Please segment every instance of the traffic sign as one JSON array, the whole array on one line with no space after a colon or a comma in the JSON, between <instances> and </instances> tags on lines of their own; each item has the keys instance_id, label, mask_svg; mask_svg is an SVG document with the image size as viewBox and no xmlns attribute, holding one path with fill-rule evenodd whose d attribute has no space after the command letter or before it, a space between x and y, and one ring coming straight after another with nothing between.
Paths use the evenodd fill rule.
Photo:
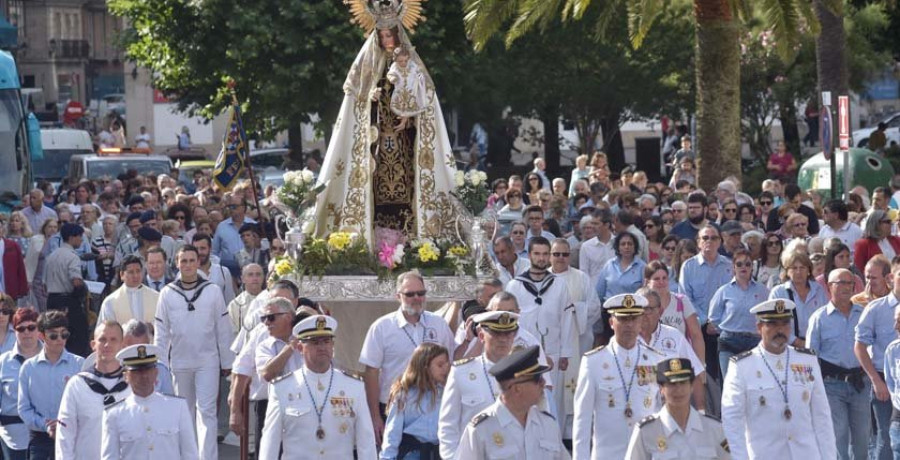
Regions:
<instances>
[{"instance_id":1,"label":"traffic sign","mask_svg":"<svg viewBox=\"0 0 900 460\"><path fill-rule=\"evenodd\" d=\"M850 149L850 129L849 96L838 96L839 138L839 148L845 151Z\"/></svg>"}]
</instances>

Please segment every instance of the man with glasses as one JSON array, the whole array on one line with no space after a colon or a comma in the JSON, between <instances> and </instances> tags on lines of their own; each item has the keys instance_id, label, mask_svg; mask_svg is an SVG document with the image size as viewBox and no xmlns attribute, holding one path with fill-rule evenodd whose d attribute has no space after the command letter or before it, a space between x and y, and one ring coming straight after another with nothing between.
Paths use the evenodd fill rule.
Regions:
<instances>
[{"instance_id":1,"label":"man with glasses","mask_svg":"<svg viewBox=\"0 0 900 460\"><path fill-rule=\"evenodd\" d=\"M521 273L527 270L530 265L528 260L517 255L515 251L514 244L510 237L503 236L495 239L493 249L496 260L495 266L499 274L498 278L504 285Z\"/></svg>"},{"instance_id":2,"label":"man with glasses","mask_svg":"<svg viewBox=\"0 0 900 460\"><path fill-rule=\"evenodd\" d=\"M889 391L884 380L884 352L888 345L899 336L894 326L896 308L900 303L900 257L895 257L891 262L891 271L890 280L894 286L889 294L871 302L863 311L855 330L854 354L872 383L872 396L871 401L875 416L875 448L869 457L879 460L890 459L892 455L889 432L892 410Z\"/></svg>"},{"instance_id":3,"label":"man with glasses","mask_svg":"<svg viewBox=\"0 0 900 460\"><path fill-rule=\"evenodd\" d=\"M66 383L81 371L83 358L65 350L66 343L70 336L67 319L64 313L57 311L48 311L40 315L37 322L39 332L44 345L43 350L35 356L23 362L19 375L18 398L18 414L30 431L30 439L28 447L28 458L36 460L54 459L54 442L59 421L58 414L63 393Z\"/></svg>"},{"instance_id":4,"label":"man with glasses","mask_svg":"<svg viewBox=\"0 0 900 460\"><path fill-rule=\"evenodd\" d=\"M187 244L178 251L177 256L180 278L162 289L157 309L154 343L168 356L174 380L176 394L186 399L196 426L201 459L209 460L218 459L216 403L219 385L219 375L229 375L234 357L229 348L233 333L226 306L221 290L199 276L199 254L196 247Z\"/></svg>"},{"instance_id":5,"label":"man with glasses","mask_svg":"<svg viewBox=\"0 0 900 460\"><path fill-rule=\"evenodd\" d=\"M685 202L680 200L676 200L676 201L672 203L671 207L673 218L673 224L676 225L683 221L687 218L687 206Z\"/></svg>"},{"instance_id":6,"label":"man with glasses","mask_svg":"<svg viewBox=\"0 0 900 460\"><path fill-rule=\"evenodd\" d=\"M543 229L544 217L544 213L540 205L531 205L525 211L525 216L528 226L525 242L525 246L528 247L529 242L532 238L539 237L543 237L549 240L555 238L553 234Z\"/></svg>"},{"instance_id":7,"label":"man with glasses","mask_svg":"<svg viewBox=\"0 0 900 460\"><path fill-rule=\"evenodd\" d=\"M701 192L697 191L688 195L687 204L687 219L680 222L675 225L670 232L681 239L695 239L700 230L714 224L706 218L708 206L707 196Z\"/></svg>"},{"instance_id":8,"label":"man with glasses","mask_svg":"<svg viewBox=\"0 0 900 460\"><path fill-rule=\"evenodd\" d=\"M827 201L823 208L824 213L823 217L824 225L820 230L818 235L825 240L834 237L839 238L850 250L852 256L856 241L863 238L863 231L857 224L849 221L849 209L846 203L838 199Z\"/></svg>"},{"instance_id":9,"label":"man with glasses","mask_svg":"<svg viewBox=\"0 0 900 460\"><path fill-rule=\"evenodd\" d=\"M718 229L711 225L707 225L699 231L696 239L700 252L683 263L679 278L680 290L687 296L697 313L705 343L707 372L714 379L719 379L720 375L718 362L717 333L715 326L708 324L710 303L716 291L722 286L730 282L734 275L733 267L730 260L718 253L721 240Z\"/></svg>"},{"instance_id":10,"label":"man with glasses","mask_svg":"<svg viewBox=\"0 0 900 460\"><path fill-rule=\"evenodd\" d=\"M159 294L158 292L145 286L141 283L143 274L143 264L140 258L132 255L125 258L120 266L119 275L123 281L123 285L110 294L102 303L98 318L100 322L108 320L123 324L132 319L152 323L155 317Z\"/></svg>"},{"instance_id":11,"label":"man with glasses","mask_svg":"<svg viewBox=\"0 0 900 460\"><path fill-rule=\"evenodd\" d=\"M347 459L354 458L354 447L356 458L370 460L377 458L376 441L366 400L366 389L356 376L333 368L334 338L338 323L331 316L317 315L305 319L293 327L293 334L299 342L298 349L303 355L303 364L301 368L273 382L260 449L259 459L275 459L279 457L279 449L283 448L283 458L298 458L312 456L324 458ZM302 440L303 442L281 442Z\"/></svg>"},{"instance_id":12,"label":"man with glasses","mask_svg":"<svg viewBox=\"0 0 900 460\"><path fill-rule=\"evenodd\" d=\"M866 458L869 444L871 415L870 404L871 385L853 352L854 344L854 330L863 312L863 306L853 304L851 298L856 277L848 269L833 269L828 276L828 286L831 293L831 302L815 311L810 318L806 335L808 346L818 356L824 381L825 391L830 407L837 445L838 459Z\"/></svg>"},{"instance_id":13,"label":"man with glasses","mask_svg":"<svg viewBox=\"0 0 900 460\"><path fill-rule=\"evenodd\" d=\"M523 222L514 222L510 228L510 238L513 243L515 254L519 257L528 260L528 250L526 242L527 225Z\"/></svg>"},{"instance_id":14,"label":"man with glasses","mask_svg":"<svg viewBox=\"0 0 900 460\"><path fill-rule=\"evenodd\" d=\"M461 440L456 458L471 459L506 458L560 460L571 458L562 443L559 428L551 415L539 409L538 404L543 396L544 382L542 375L551 369L539 363L539 347L533 346L510 354L487 371L497 380L500 394L494 403L476 416L466 428Z\"/></svg>"},{"instance_id":15,"label":"man with glasses","mask_svg":"<svg viewBox=\"0 0 900 460\"><path fill-rule=\"evenodd\" d=\"M638 200L638 204L640 208L640 215L641 219L645 221L649 220L652 216L657 214L657 202L656 197L650 194L645 194L640 196Z\"/></svg>"},{"instance_id":16,"label":"man with glasses","mask_svg":"<svg viewBox=\"0 0 900 460\"><path fill-rule=\"evenodd\" d=\"M212 253L218 257L222 265L230 270L237 276L238 270L236 256L244 246L239 231L242 226L246 223L256 223L254 220L246 216L247 205L242 194L233 193L228 199L226 203L227 207L230 212L230 217L220 222L215 228L215 232L212 244Z\"/></svg>"},{"instance_id":17,"label":"man with glasses","mask_svg":"<svg viewBox=\"0 0 900 460\"><path fill-rule=\"evenodd\" d=\"M719 249L719 253L727 258L732 258L732 254L737 250L745 248L741 240L743 232L743 228L739 222L734 220L730 220L721 225L722 243ZM731 202L727 207L734 207L736 212L737 205Z\"/></svg>"},{"instance_id":18,"label":"man with glasses","mask_svg":"<svg viewBox=\"0 0 900 460\"><path fill-rule=\"evenodd\" d=\"M371 416L376 438L380 442L384 428L385 409L394 380L402 374L416 348L424 342L436 343L446 348L450 356L454 354L455 346L453 334L445 320L441 317L425 309L427 292L422 275L416 271L409 271L398 276L396 284L396 297L400 304L397 310L379 318L369 327L361 351L359 361L366 368L364 374L368 412Z\"/></svg>"},{"instance_id":19,"label":"man with glasses","mask_svg":"<svg viewBox=\"0 0 900 460\"><path fill-rule=\"evenodd\" d=\"M809 235L816 235L820 232L818 217L814 210L802 203L802 190L795 184L787 184L784 188L784 192L786 203L782 206L786 206L793 210L802 214L807 218ZM778 207L770 212L766 221L766 228L771 231L779 230L784 222L784 218L780 215ZM784 214L785 218L789 214Z\"/></svg>"}]
</instances>

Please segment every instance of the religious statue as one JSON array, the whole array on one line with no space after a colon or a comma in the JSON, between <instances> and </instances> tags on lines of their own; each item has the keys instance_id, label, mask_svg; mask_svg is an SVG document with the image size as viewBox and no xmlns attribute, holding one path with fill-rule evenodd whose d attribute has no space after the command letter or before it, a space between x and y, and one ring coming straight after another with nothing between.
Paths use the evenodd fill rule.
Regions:
<instances>
[{"instance_id":1,"label":"religious statue","mask_svg":"<svg viewBox=\"0 0 900 460\"><path fill-rule=\"evenodd\" d=\"M321 237L335 231L358 232L372 247L376 227L398 231L410 239L448 237L456 234L458 208L450 197L454 186L455 163L434 83L407 35L422 19L422 0L345 0L353 16L353 21L366 31L368 38L351 66L343 87L345 94L318 180L326 189L318 196L313 233Z\"/></svg>"}]
</instances>

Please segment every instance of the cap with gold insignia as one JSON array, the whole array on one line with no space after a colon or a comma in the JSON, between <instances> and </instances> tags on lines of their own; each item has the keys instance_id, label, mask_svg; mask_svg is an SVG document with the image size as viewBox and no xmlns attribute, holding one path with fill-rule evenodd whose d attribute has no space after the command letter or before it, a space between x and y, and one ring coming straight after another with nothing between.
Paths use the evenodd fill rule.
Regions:
<instances>
[{"instance_id":1,"label":"cap with gold insignia","mask_svg":"<svg viewBox=\"0 0 900 460\"><path fill-rule=\"evenodd\" d=\"M643 314L643 308L648 306L649 302L644 296L637 294L618 294L604 301L603 308L607 309L611 316L627 317L628 316L638 316Z\"/></svg>"},{"instance_id":2,"label":"cap with gold insignia","mask_svg":"<svg viewBox=\"0 0 900 460\"><path fill-rule=\"evenodd\" d=\"M490 368L489 373L495 377L499 383L500 382L527 377L531 377L542 374L550 370L549 366L541 365L538 360L539 354L539 345L533 345L531 346L514 352L502 359Z\"/></svg>"},{"instance_id":3,"label":"cap with gold insignia","mask_svg":"<svg viewBox=\"0 0 900 460\"><path fill-rule=\"evenodd\" d=\"M116 357L126 370L134 370L155 367L161 354L161 349L156 346L148 344L136 344L123 349L116 354Z\"/></svg>"},{"instance_id":4,"label":"cap with gold insignia","mask_svg":"<svg viewBox=\"0 0 900 460\"><path fill-rule=\"evenodd\" d=\"M519 314L506 311L489 311L472 316L472 318L475 323L488 330L496 332L505 332L519 330L518 322Z\"/></svg>"},{"instance_id":5,"label":"cap with gold insignia","mask_svg":"<svg viewBox=\"0 0 900 460\"><path fill-rule=\"evenodd\" d=\"M768 322L793 318L793 310L796 308L794 302L786 299L773 299L758 304L750 309L750 313L756 314L758 322Z\"/></svg>"},{"instance_id":6,"label":"cap with gold insignia","mask_svg":"<svg viewBox=\"0 0 900 460\"><path fill-rule=\"evenodd\" d=\"M693 376L693 368L689 359L677 358L673 358L660 361L657 365L657 381L659 384L670 383L677 383L690 380Z\"/></svg>"},{"instance_id":7,"label":"cap with gold insignia","mask_svg":"<svg viewBox=\"0 0 900 460\"><path fill-rule=\"evenodd\" d=\"M293 327L292 333L300 340L303 341L319 337L334 337L338 325L336 320L330 316L322 315L314 315L303 320Z\"/></svg>"}]
</instances>

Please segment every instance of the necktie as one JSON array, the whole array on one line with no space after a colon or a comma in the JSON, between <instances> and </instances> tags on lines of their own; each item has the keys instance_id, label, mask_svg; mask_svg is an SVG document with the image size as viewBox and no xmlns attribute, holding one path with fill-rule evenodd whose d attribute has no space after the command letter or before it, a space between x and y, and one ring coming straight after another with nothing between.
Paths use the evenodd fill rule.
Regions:
<instances>
[{"instance_id":1,"label":"necktie","mask_svg":"<svg viewBox=\"0 0 900 460\"><path fill-rule=\"evenodd\" d=\"M160 291L160 286L161 282L157 281L154 281L155 289L156 291Z\"/></svg>"}]
</instances>

